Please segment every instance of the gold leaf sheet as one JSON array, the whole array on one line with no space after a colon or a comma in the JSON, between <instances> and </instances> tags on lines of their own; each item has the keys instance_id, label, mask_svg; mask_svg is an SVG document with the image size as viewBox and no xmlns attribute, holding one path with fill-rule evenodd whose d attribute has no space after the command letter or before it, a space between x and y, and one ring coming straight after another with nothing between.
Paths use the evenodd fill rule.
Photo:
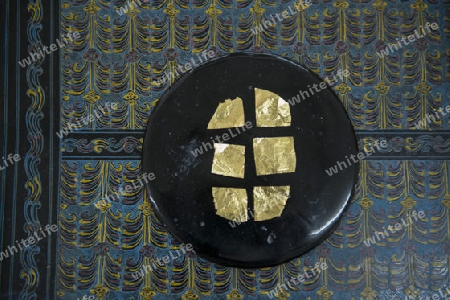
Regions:
<instances>
[{"instance_id":1,"label":"gold leaf sheet","mask_svg":"<svg viewBox=\"0 0 450 300\"><path fill-rule=\"evenodd\" d=\"M244 113L243 102L241 98L238 97L232 100L230 99L226 99L225 102L219 103L219 104L214 114L208 124L208 129L220 129L236 127L241 127L245 125L245 118Z\"/></svg>"},{"instance_id":2,"label":"gold leaf sheet","mask_svg":"<svg viewBox=\"0 0 450 300\"><path fill-rule=\"evenodd\" d=\"M245 172L245 146L222 143L214 143L214 147L215 151L212 166L212 173L214 174L233 177L240 178L244 178Z\"/></svg>"},{"instance_id":3,"label":"gold leaf sheet","mask_svg":"<svg viewBox=\"0 0 450 300\"><path fill-rule=\"evenodd\" d=\"M238 188L218 187L212 187L212 192L214 204L215 204L216 214L222 217L232 221L246 222L248 220L247 209L247 202L248 204L247 194L245 189Z\"/></svg>"},{"instance_id":4,"label":"gold leaf sheet","mask_svg":"<svg viewBox=\"0 0 450 300\"><path fill-rule=\"evenodd\" d=\"M261 89L255 88L255 101L256 119L257 127L285 127L291 125L291 116L289 103L282 98L278 95L270 91Z\"/></svg>"},{"instance_id":5,"label":"gold leaf sheet","mask_svg":"<svg viewBox=\"0 0 450 300\"><path fill-rule=\"evenodd\" d=\"M254 217L255 221L262 221L271 219L277 217L281 216L282 213L287 201L290 196L290 186L257 186L253 188L254 204Z\"/></svg>"},{"instance_id":6,"label":"gold leaf sheet","mask_svg":"<svg viewBox=\"0 0 450 300\"><path fill-rule=\"evenodd\" d=\"M253 144L254 156L257 175L265 175L295 172L296 166L296 155L294 145L294 137L268 137L266 138L253 138Z\"/></svg>"}]
</instances>

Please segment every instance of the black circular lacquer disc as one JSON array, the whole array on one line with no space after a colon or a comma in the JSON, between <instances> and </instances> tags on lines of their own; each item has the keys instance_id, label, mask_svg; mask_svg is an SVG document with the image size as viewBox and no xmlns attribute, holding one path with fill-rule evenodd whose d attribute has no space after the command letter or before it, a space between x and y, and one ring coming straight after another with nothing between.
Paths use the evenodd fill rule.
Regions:
<instances>
[{"instance_id":1,"label":"black circular lacquer disc","mask_svg":"<svg viewBox=\"0 0 450 300\"><path fill-rule=\"evenodd\" d=\"M352 195L359 167L358 163L348 164L345 157L358 152L354 132L343 106L329 87L312 94L309 88L321 82L314 74L289 61L267 55L235 54L208 63L195 69L181 78L166 92L150 117L144 142L143 161L143 172L154 173L156 178L148 183L146 187L157 214L176 238L185 243L191 243L197 254L211 261L227 266L254 268L276 265L298 256L325 240L338 223L339 219ZM244 179L211 174L214 149L206 151L202 143L211 142L211 138L229 132L228 128L207 130L208 123L214 114L219 103L238 97L242 98L246 121L250 121L254 126L223 143L246 145ZM265 221L256 221L249 214L249 220L239 225L217 215L212 196L212 187L246 188L248 196L249 211L253 208L253 186L270 186L290 185L290 194L281 216ZM256 137L274 137L279 136L294 136L297 169L292 173L256 176L251 140ZM254 87L272 91L287 101L298 95L300 91L309 91L309 96L290 107L291 117L291 127L256 127ZM345 161L348 166L330 177L325 171L336 165L337 161ZM203 148L204 153L196 157L191 153L197 148Z\"/></svg>"}]
</instances>

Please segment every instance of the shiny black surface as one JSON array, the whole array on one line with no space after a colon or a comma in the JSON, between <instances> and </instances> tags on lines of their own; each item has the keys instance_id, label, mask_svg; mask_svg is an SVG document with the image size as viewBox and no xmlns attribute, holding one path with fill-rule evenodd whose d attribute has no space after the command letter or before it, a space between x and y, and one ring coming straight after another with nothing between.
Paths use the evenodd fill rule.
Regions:
<instances>
[{"instance_id":1,"label":"shiny black surface","mask_svg":"<svg viewBox=\"0 0 450 300\"><path fill-rule=\"evenodd\" d=\"M164 96L151 115L144 143L143 172L155 172L156 179L147 183L147 189L157 212L172 234L185 243L192 243L197 253L203 257L223 265L252 268L275 265L300 255L325 239L336 226L351 195L356 181L359 165L353 164L333 176L328 176L325 170L358 152L352 127L340 102L331 89L322 90L291 107L292 127L266 128L256 128L254 105L254 87L271 90L287 100L321 80L308 71L285 60L265 55L238 54L219 59L197 68L179 80ZM246 120L252 122L252 128L230 139L227 143L246 145L246 164L245 179L232 178L211 174L214 149L196 157L190 152L217 135L225 133L229 129L207 130L207 125L219 102L236 97L243 98ZM291 185L291 195L281 217L261 222L250 221L232 227L228 220L216 215L211 192L211 186L246 188L249 199L249 207L253 207L252 186ZM297 164L295 173L264 176L256 176L252 150L252 137L294 136Z\"/></svg>"}]
</instances>

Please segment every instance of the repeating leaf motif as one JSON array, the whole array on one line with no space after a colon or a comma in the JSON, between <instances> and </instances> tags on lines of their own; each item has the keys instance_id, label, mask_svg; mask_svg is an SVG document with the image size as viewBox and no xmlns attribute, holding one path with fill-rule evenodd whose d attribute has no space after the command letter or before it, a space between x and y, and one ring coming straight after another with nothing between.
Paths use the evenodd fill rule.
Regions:
<instances>
[{"instance_id":1,"label":"repeating leaf motif","mask_svg":"<svg viewBox=\"0 0 450 300\"><path fill-rule=\"evenodd\" d=\"M414 0L403 2L376 0L314 0L311 5L256 33L251 31L276 13L294 7L298 1L279 0L168 0L136 1L132 9L121 15L116 11L130 4L125 0L61 0L61 34L76 30L81 36L61 51L61 128L90 115L96 115L94 121L73 129L75 134L90 134L82 137L71 135L62 139L60 182L57 294L62 299L90 293L101 299L119 298L146 299L168 295L184 299L213 296L236 299L266 296L279 285L311 268L318 262L327 264L328 268L297 286L276 295L277 299L380 299L391 290L398 290L399 297L430 293L449 283L450 215L449 160L413 160L414 155L449 154L450 141L447 137L433 134L437 130L449 130L449 116L427 121L427 116L450 104L448 88L450 66L448 2ZM156 258L180 249L180 243L173 238L153 210L143 186L125 193L125 186L141 178L140 162L117 158L112 160L96 159L95 154L141 154L143 141L141 136L150 115L162 95L182 74L176 74L164 82L159 80L200 53L212 49L218 57L239 51L275 54L300 64L320 76L332 78L340 70L349 70L349 76L338 80L332 86L348 113L353 126L360 131L382 132L386 130L399 132L387 140L389 146L379 152L410 155L411 160L362 160L359 181L350 205L338 227L325 242L301 257L279 266L254 270L229 268L214 264L194 255L181 257L136 279L133 274ZM376 52L425 26L426 22L438 22L439 31L432 31L423 38L381 57ZM367 247L363 242L422 209L427 217ZM30 179L30 203L39 197L39 187ZM29 286L33 286L31 262L24 273ZM106 135L109 130L126 132L126 137L115 138ZM424 132L416 133L415 123L425 121ZM374 139L367 137L359 141L361 150ZM39 89L32 89L29 94L37 101L41 95ZM69 157L75 153L86 156L87 160L74 160ZM117 202L101 202L109 195L117 195ZM118 103L109 113L105 110L108 102ZM38 5L32 7L36 16L40 15Z\"/></svg>"}]
</instances>

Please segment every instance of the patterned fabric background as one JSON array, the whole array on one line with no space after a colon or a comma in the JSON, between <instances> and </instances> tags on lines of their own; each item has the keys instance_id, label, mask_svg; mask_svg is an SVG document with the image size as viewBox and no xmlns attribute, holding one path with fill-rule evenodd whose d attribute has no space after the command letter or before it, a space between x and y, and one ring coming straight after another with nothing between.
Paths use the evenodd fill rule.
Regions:
<instances>
[{"instance_id":1,"label":"patterned fabric background","mask_svg":"<svg viewBox=\"0 0 450 300\"><path fill-rule=\"evenodd\" d=\"M76 299L92 295L97 299L268 299L271 291L321 262L329 267L292 288L277 290L276 299L423 299L434 294L441 296L450 285L450 114L432 120L429 116L450 104L450 2L446 0L387 0L313 0L309 7L290 0L113 0L11 1L7 0L1 13L2 39L5 49L2 55L2 105L4 124L4 156L10 152L22 154L21 162L1 172L1 250L48 224L58 224L57 235L35 244L0 262L0 299ZM254 52L278 55L302 65L322 77L333 77L338 70L349 70L351 74L333 87L348 112L362 149L375 140L386 140L388 145L362 162L356 193L339 227L324 243L301 257L279 266L260 269L235 269L213 264L194 255L185 255L136 279L131 275L155 259L181 248L157 218L142 187L127 193L124 186L141 178L141 153L146 123L159 99L176 79L158 84L159 79L206 50L213 50L216 57L238 52ZM43 45L50 45L70 32L79 34L72 42L22 68L16 63ZM376 52L424 27L427 22L438 24L438 29L430 32L423 38L381 57ZM425 211L425 217L367 248L365 240L421 210ZM295 9L294 14L254 34L252 28L259 26L273 14ZM55 132L79 124L60 139ZM118 194L118 201L109 203L105 197ZM90 122L80 121L91 115L97 116ZM419 121L425 122L423 129L414 128Z\"/></svg>"}]
</instances>

